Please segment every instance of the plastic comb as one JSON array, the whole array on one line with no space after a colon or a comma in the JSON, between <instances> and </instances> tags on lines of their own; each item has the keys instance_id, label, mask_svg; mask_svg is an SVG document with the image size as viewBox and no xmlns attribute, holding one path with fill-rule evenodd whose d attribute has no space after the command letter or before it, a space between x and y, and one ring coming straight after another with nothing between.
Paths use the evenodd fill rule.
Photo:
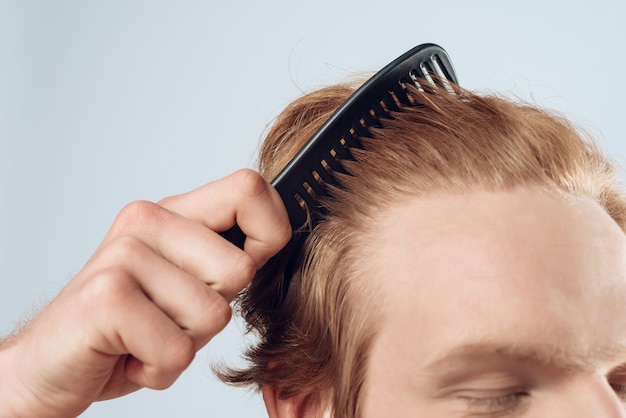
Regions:
<instances>
[{"instance_id":1,"label":"plastic comb","mask_svg":"<svg viewBox=\"0 0 626 418\"><path fill-rule=\"evenodd\" d=\"M444 84L449 83L458 84L453 66L446 51L436 44L422 44L410 50L393 61L374 75L350 96L330 117L310 139L271 183L276 188L286 207L293 231L300 230L308 223L314 224L317 219L311 219L310 215L318 211L318 197L328 196L327 185L337 184L334 173L348 173L342 165L342 161L353 159L350 149L363 148L358 138L369 136L368 127L381 127L380 119L394 119L390 113L406 106L419 106L407 96L407 86L412 85L418 88L424 83ZM246 236L236 224L222 235L234 244L242 248Z\"/></svg>"}]
</instances>

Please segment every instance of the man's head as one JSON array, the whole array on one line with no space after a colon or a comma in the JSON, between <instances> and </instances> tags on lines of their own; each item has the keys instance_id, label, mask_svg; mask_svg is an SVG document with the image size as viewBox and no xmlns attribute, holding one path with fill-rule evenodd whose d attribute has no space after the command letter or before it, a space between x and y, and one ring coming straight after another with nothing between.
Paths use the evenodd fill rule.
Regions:
<instances>
[{"instance_id":1,"label":"man's head","mask_svg":"<svg viewBox=\"0 0 626 418\"><path fill-rule=\"evenodd\" d=\"M610 411L617 401L606 380L598 377L626 361L619 348L626 340L626 312L618 301L626 300L625 255L626 202L614 182L614 172L607 161L565 121L538 109L496 97L482 97L460 90L454 94L438 89L410 94L421 106L403 110L362 140L365 150L354 151L355 161L345 165L351 174L338 176L341 184L323 204L329 211L301 248L289 247L263 269L241 299L241 309L251 328L259 334L259 344L248 352L251 368L231 375L230 381L263 385L269 410L276 415L301 415L327 409L337 416L406 416L414 412L434 416L491 416L497 416L531 407L555 411L566 392L585 389ZM349 86L334 86L297 99L281 115L267 137L261 155L261 174L271 179L352 90ZM287 263L296 263L287 294L277 294Z\"/></svg>"},{"instance_id":2,"label":"man's head","mask_svg":"<svg viewBox=\"0 0 626 418\"><path fill-rule=\"evenodd\" d=\"M368 272L365 278L376 291L378 331L370 349L366 379L361 399L364 417L403 416L444 417L473 416L615 417L624 415L624 408L615 393L626 399L626 362L626 239L623 232L598 203L588 197L553 192L541 188L521 187L508 191L468 191L464 193L444 193L407 200L384 213L369 237L373 245L365 247Z\"/></svg>"}]
</instances>

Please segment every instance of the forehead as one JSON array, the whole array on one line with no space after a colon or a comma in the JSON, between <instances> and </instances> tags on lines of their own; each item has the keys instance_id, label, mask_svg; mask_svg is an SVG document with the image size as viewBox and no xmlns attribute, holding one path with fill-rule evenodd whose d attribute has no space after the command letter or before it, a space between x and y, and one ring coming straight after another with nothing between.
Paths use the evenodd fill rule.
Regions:
<instances>
[{"instance_id":1,"label":"forehead","mask_svg":"<svg viewBox=\"0 0 626 418\"><path fill-rule=\"evenodd\" d=\"M580 357L600 349L599 345L622 344L626 338L626 256L625 235L600 206L590 199L537 189L520 188L511 191L494 193L475 191L459 194L444 194L411 200L395 206L381 215L366 245L365 271L372 286L376 288L382 317L378 344L396 344L399 356L419 357L424 361L456 346L491 341L506 346L554 343Z\"/></svg>"}]
</instances>

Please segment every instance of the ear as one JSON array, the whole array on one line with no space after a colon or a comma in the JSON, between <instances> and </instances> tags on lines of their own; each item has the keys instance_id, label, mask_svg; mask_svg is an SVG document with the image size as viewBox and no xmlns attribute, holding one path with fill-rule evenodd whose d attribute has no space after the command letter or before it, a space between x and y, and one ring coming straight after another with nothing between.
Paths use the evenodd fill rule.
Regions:
<instances>
[{"instance_id":1,"label":"ear","mask_svg":"<svg viewBox=\"0 0 626 418\"><path fill-rule=\"evenodd\" d=\"M329 396L322 396L318 393L299 395L290 398L284 399L279 396L279 392L274 386L270 385L264 384L262 388L262 392L269 418L326 418L330 417L330 407Z\"/></svg>"}]
</instances>

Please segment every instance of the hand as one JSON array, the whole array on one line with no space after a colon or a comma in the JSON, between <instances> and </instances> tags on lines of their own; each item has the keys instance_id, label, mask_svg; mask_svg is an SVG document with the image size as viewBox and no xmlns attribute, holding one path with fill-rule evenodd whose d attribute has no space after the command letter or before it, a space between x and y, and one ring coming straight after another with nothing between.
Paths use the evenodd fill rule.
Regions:
<instances>
[{"instance_id":1,"label":"hand","mask_svg":"<svg viewBox=\"0 0 626 418\"><path fill-rule=\"evenodd\" d=\"M158 389L169 387L191 362L196 352L227 325L231 314L229 303L249 282L257 269L284 246L292 234L284 207L276 191L253 171L243 170L194 191L162 200L157 204L137 201L123 209L99 247L83 269L35 320L20 333L0 347L0 416L51 417L76 416L94 401L122 396L143 387ZM247 236L243 251L229 243L217 233L230 228L236 222Z\"/></svg>"}]
</instances>

